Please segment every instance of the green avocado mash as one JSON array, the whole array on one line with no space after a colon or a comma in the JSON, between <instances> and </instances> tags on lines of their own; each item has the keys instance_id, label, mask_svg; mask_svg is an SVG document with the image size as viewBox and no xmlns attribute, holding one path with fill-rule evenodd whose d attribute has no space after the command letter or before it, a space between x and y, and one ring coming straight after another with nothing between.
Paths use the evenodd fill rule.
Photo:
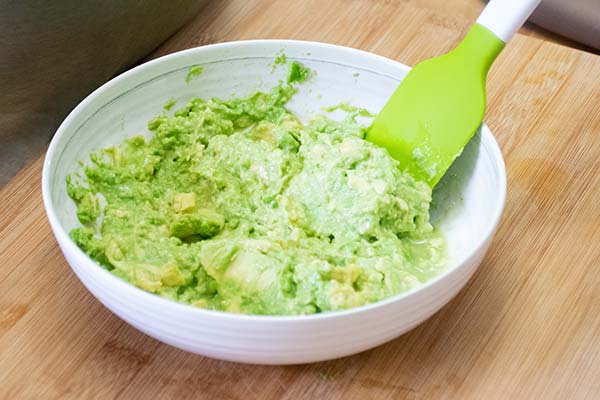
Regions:
<instances>
[{"instance_id":1,"label":"green avocado mash","mask_svg":"<svg viewBox=\"0 0 600 400\"><path fill-rule=\"evenodd\" d=\"M203 71L203 67L198 65L196 65L189 68L185 81L189 84L191 80L200 75Z\"/></svg>"},{"instance_id":2,"label":"green avocado mash","mask_svg":"<svg viewBox=\"0 0 600 400\"><path fill-rule=\"evenodd\" d=\"M91 257L115 275L147 291L177 301L211 309L250 314L296 315L344 309L375 302L415 287L440 272L444 263L444 239L429 224L430 187L398 169L398 163L383 149L363 139L365 130L357 120L360 113L345 104L347 118L338 122L319 115L305 126L284 107L295 91L292 82L304 80L310 73L299 63L291 63L288 80L268 92L258 92L247 97L228 100L195 98L172 115L162 114L147 124L153 134L149 141L138 135L92 154L82 173L67 178L67 192L77 205L77 215L82 226L72 230L69 235Z\"/></svg>"}]
</instances>

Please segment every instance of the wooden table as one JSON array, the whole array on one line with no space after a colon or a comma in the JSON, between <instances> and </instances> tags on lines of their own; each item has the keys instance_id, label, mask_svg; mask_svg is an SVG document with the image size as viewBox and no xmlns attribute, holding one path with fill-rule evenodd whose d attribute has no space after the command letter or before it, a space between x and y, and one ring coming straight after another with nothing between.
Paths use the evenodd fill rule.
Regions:
<instances>
[{"instance_id":1,"label":"wooden table","mask_svg":"<svg viewBox=\"0 0 600 400\"><path fill-rule=\"evenodd\" d=\"M449 305L415 330L383 346L352 357L312 365L276 367L242 365L213 360L179 351L148 337L113 316L83 288L62 257L45 218L40 193L41 154L0 192L0 399L106 398L295 399L414 399L418 398L523 399L600 399L600 57L519 34L510 44L493 67L489 81L489 107L486 119L500 143L506 159L509 183L506 209L497 237L476 276ZM460 10L429 0L245 1L214 1L196 20L162 45L151 57L194 46L228 40L258 38L289 38L325 41L364 49L411 64L449 49L466 33L469 23Z\"/></svg>"}]
</instances>

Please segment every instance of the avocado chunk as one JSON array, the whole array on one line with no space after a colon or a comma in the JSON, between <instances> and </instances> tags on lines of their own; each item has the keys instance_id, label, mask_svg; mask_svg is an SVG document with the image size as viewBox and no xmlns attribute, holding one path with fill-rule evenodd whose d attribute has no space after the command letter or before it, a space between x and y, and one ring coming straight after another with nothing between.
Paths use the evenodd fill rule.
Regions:
<instances>
[{"instance_id":1,"label":"avocado chunk","mask_svg":"<svg viewBox=\"0 0 600 400\"><path fill-rule=\"evenodd\" d=\"M180 214L176 215L173 221L170 225L170 235L183 240L188 238L201 239L211 238L221 232L225 222L224 217L220 214L213 210L207 209L198 209L192 213L186 214Z\"/></svg>"}]
</instances>

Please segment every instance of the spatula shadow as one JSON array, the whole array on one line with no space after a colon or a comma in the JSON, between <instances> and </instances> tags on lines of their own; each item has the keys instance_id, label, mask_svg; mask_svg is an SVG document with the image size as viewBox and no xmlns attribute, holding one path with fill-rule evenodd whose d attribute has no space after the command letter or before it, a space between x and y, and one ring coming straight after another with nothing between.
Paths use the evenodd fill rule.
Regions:
<instances>
[{"instance_id":1,"label":"spatula shadow","mask_svg":"<svg viewBox=\"0 0 600 400\"><path fill-rule=\"evenodd\" d=\"M438 226L445 219L449 217L454 210L458 210L463 201L462 194L466 185L467 185L473 175L480 150L481 136L481 126L467 144L461 154L454 162L433 190L433 198L430 210L430 219L433 225Z\"/></svg>"}]
</instances>

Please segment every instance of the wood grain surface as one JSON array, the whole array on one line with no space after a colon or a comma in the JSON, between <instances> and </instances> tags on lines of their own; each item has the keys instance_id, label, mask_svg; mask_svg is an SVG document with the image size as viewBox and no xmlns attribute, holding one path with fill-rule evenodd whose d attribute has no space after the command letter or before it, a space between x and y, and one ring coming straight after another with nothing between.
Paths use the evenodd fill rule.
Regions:
<instances>
[{"instance_id":1,"label":"wood grain surface","mask_svg":"<svg viewBox=\"0 0 600 400\"><path fill-rule=\"evenodd\" d=\"M489 81L489 106L486 119L504 151L508 172L508 194L505 213L493 245L476 275L458 296L426 323L390 343L352 357L311 365L272 367L233 364L192 355L163 344L135 330L110 313L83 288L63 258L46 221L40 194L41 157L22 171L0 193L0 399L116 398L245 399L599 399L600 395L600 57L521 35L511 42L492 69ZM291 38L323 41L356 47L411 64L452 48L470 25L462 13L433 0L231 1L213 1L197 19L161 46L151 57L206 43L253 38Z\"/></svg>"}]
</instances>

